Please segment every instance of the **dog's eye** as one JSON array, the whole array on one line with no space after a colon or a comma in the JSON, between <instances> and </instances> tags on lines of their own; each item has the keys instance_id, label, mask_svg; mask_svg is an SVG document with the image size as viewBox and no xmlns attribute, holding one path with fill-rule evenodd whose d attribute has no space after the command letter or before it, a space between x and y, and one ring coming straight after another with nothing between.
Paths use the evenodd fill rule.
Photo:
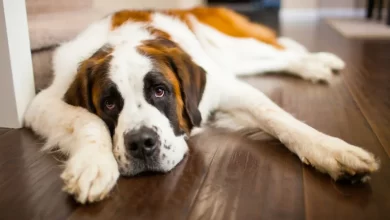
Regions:
<instances>
[{"instance_id":1,"label":"dog's eye","mask_svg":"<svg viewBox=\"0 0 390 220\"><path fill-rule=\"evenodd\" d=\"M160 98L164 96L165 95L165 91L164 88L160 87L156 87L154 91L155 93L155 97Z\"/></svg>"},{"instance_id":2,"label":"dog's eye","mask_svg":"<svg viewBox=\"0 0 390 220\"><path fill-rule=\"evenodd\" d=\"M111 111L111 110L115 109L116 106L114 101L109 99L107 99L106 101L105 99L104 105L105 103L105 107L106 109Z\"/></svg>"}]
</instances>

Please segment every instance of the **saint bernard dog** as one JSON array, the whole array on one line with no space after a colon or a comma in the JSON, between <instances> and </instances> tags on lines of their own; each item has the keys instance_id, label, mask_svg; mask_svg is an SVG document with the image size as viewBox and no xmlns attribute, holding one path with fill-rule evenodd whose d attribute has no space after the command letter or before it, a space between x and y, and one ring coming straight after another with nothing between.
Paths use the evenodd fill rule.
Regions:
<instances>
[{"instance_id":1,"label":"saint bernard dog","mask_svg":"<svg viewBox=\"0 0 390 220\"><path fill-rule=\"evenodd\" d=\"M298 43L290 39L276 37L275 33L267 27L251 22L246 18L226 8L197 7L192 9L152 11L142 11L124 10L111 14L92 24L72 40L61 45L56 51L53 58L54 80L48 88L37 94L25 114L25 125L47 140L43 150L57 149L68 156L61 178L64 180L64 190L74 196L79 203L94 202L104 199L115 185L119 176L132 176L146 171L167 172L173 169L188 152L187 138L202 131L205 126L218 127L235 131L247 128L258 128L277 138L304 163L330 175L334 180L367 181L371 173L379 169L379 161L370 153L363 149L322 133L299 121L276 105L261 92L240 80L237 76L261 74L268 72L286 72L314 82L327 81L332 77L332 71L344 69L344 62L335 55L323 52L311 53Z\"/></svg>"}]
</instances>

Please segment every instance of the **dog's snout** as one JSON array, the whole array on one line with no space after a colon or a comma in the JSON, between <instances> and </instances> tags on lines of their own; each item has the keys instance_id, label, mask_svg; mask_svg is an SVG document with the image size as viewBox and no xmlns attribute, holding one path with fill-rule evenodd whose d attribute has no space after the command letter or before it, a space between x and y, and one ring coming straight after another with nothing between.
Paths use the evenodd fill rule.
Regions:
<instances>
[{"instance_id":1,"label":"dog's snout","mask_svg":"<svg viewBox=\"0 0 390 220\"><path fill-rule=\"evenodd\" d=\"M136 158L143 159L151 156L155 153L158 148L160 144L159 137L157 133L153 130L149 128L145 127L141 127L140 129L128 132L124 136L125 145L130 155Z\"/></svg>"}]
</instances>

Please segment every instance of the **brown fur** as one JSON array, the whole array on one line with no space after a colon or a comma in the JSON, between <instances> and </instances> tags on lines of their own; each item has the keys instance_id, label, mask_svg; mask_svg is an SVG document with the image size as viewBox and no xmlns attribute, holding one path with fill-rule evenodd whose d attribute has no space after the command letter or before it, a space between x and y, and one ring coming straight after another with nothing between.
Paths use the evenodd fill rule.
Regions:
<instances>
[{"instance_id":1,"label":"brown fur","mask_svg":"<svg viewBox=\"0 0 390 220\"><path fill-rule=\"evenodd\" d=\"M275 47L280 49L284 48L277 42L277 37L274 31L267 27L250 21L246 17L226 8L217 8L203 7L199 7L191 10L188 12L196 17L199 21L212 27L223 33L234 37L245 38L254 38L262 42L273 45Z\"/></svg>"},{"instance_id":2,"label":"brown fur","mask_svg":"<svg viewBox=\"0 0 390 220\"><path fill-rule=\"evenodd\" d=\"M177 17L189 26L191 30L191 25L187 15L193 15L201 22L210 26L227 35L240 38L253 38L257 40L271 45L279 49L283 49L283 46L278 43L276 34L273 30L265 26L250 21L245 17L233 11L226 8L201 7L185 10L173 9L175 10L164 10L159 12L169 15ZM121 25L126 21L131 20L141 22L147 22L151 20L151 15L154 11L138 11L124 10L114 14L112 20L112 27L113 29Z\"/></svg>"},{"instance_id":3,"label":"brown fur","mask_svg":"<svg viewBox=\"0 0 390 220\"><path fill-rule=\"evenodd\" d=\"M173 86L177 105L176 110L178 121L181 128L188 134L190 130L194 125L199 125L200 121L200 115L197 108L205 86L205 73L202 68L193 63L191 59L178 45L166 38L158 38L155 40L151 40L145 41L143 45L138 48L141 53L151 57L156 65L156 67ZM163 36L170 36L167 34L163 34Z\"/></svg>"},{"instance_id":4,"label":"brown fur","mask_svg":"<svg viewBox=\"0 0 390 220\"><path fill-rule=\"evenodd\" d=\"M102 85L107 82L107 75L103 68L98 68L104 65L108 65L111 59L110 55L112 51L112 48L102 48L96 52L88 59L82 62L79 67L75 78L73 82L65 94L64 99L67 103L75 106L79 106L87 109L92 112L99 114L101 110L94 106L99 106L98 101L100 98L101 91L103 87Z\"/></svg>"},{"instance_id":5,"label":"brown fur","mask_svg":"<svg viewBox=\"0 0 390 220\"><path fill-rule=\"evenodd\" d=\"M112 21L111 26L112 24L112 29L114 29L121 25L127 21L132 20L130 21L141 22L146 22L151 20L151 12L149 11L137 11L127 10L123 10L115 13L114 14L112 17Z\"/></svg>"},{"instance_id":6,"label":"brown fur","mask_svg":"<svg viewBox=\"0 0 390 220\"><path fill-rule=\"evenodd\" d=\"M189 133L189 126L187 120L183 117L184 105L183 98L181 94L181 88L180 83L178 79L171 69L168 67L167 62L164 56L164 52L160 49L166 50L165 49L163 44L156 47L156 45L151 42L145 42L145 44L139 47L139 51L143 54L145 54L153 58L158 67L159 71L164 74L164 76L172 85L174 90L176 102L176 112L179 124L179 125L185 132Z\"/></svg>"},{"instance_id":7,"label":"brown fur","mask_svg":"<svg viewBox=\"0 0 390 220\"><path fill-rule=\"evenodd\" d=\"M100 102L104 88L106 88L107 84L111 83L111 82L108 77L108 69L109 63L111 60L111 56L107 56L104 60L105 61L101 60L97 65L104 65L104 67L97 68L96 75L94 79L94 81L92 89L92 101L94 105L96 108L96 114L100 117L102 117L104 113L102 108L98 107L100 106Z\"/></svg>"}]
</instances>

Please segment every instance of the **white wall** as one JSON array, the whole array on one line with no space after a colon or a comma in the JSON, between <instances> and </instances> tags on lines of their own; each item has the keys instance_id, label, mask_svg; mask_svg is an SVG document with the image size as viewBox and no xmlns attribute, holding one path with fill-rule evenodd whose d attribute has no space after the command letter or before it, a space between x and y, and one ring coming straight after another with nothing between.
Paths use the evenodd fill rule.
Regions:
<instances>
[{"instance_id":1,"label":"white wall","mask_svg":"<svg viewBox=\"0 0 390 220\"><path fill-rule=\"evenodd\" d=\"M26 11L25 0L0 0L0 65L1 69L0 78L0 127L17 128L22 127L22 121L25 110L31 100L35 95L31 56Z\"/></svg>"}]
</instances>

